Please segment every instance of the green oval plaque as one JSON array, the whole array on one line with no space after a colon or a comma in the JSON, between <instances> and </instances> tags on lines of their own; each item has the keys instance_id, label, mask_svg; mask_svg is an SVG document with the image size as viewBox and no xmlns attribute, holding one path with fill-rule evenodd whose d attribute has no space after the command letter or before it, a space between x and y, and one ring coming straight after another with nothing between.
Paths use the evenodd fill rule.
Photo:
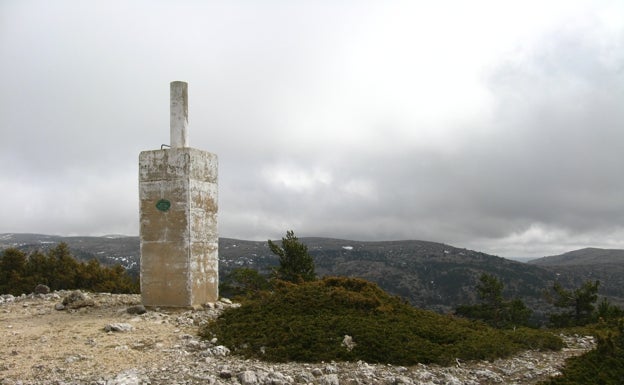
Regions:
<instances>
[{"instance_id":1,"label":"green oval plaque","mask_svg":"<svg viewBox=\"0 0 624 385\"><path fill-rule=\"evenodd\" d=\"M156 204L156 208L160 211L164 212L168 211L171 205L170 201L165 199L160 199Z\"/></svg>"}]
</instances>

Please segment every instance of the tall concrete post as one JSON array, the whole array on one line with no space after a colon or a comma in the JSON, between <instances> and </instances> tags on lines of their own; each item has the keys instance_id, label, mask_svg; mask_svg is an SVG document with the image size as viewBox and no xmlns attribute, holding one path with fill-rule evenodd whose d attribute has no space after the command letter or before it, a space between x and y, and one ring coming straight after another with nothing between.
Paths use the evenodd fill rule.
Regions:
<instances>
[{"instance_id":1,"label":"tall concrete post","mask_svg":"<svg viewBox=\"0 0 624 385\"><path fill-rule=\"evenodd\" d=\"M142 301L145 306L180 307L198 307L209 302L215 302L218 298L218 233L217 228L218 198L218 160L215 154L188 147L187 127L188 123L188 105L187 82L172 82L170 86L170 122L171 148L141 152L139 158L140 238L141 261L140 276Z\"/></svg>"},{"instance_id":2,"label":"tall concrete post","mask_svg":"<svg viewBox=\"0 0 624 385\"><path fill-rule=\"evenodd\" d=\"M188 120L188 86L186 82L176 81L170 83L170 146L173 148L184 147L188 147L188 138L187 134Z\"/></svg>"}]
</instances>

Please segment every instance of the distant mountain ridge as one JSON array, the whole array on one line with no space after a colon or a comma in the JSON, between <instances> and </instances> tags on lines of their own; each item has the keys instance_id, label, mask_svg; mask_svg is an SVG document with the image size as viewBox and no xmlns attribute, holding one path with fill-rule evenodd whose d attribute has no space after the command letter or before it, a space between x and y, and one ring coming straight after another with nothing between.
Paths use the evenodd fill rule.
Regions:
<instances>
[{"instance_id":1,"label":"distant mountain ridge","mask_svg":"<svg viewBox=\"0 0 624 385\"><path fill-rule=\"evenodd\" d=\"M558 280L563 285L569 287L578 287L588 281L600 281L599 293L608 296L610 300L620 306L624 308L624 250L615 249L585 248L557 255L541 258L529 261L528 264L536 266L555 272Z\"/></svg>"},{"instance_id":2,"label":"distant mountain ridge","mask_svg":"<svg viewBox=\"0 0 624 385\"><path fill-rule=\"evenodd\" d=\"M76 258L84 260L89 260L94 258L105 264L120 264L130 271L135 271L138 275L139 261L139 238L130 236L110 235L98 237L96 236L63 236L39 234L19 233L8 233L6 234L0 234L0 250L12 247L28 252L38 250L45 252L60 242L64 242L68 244L72 253Z\"/></svg>"},{"instance_id":3,"label":"distant mountain ridge","mask_svg":"<svg viewBox=\"0 0 624 385\"><path fill-rule=\"evenodd\" d=\"M620 249L583 248L585 249L574 250L563 254L535 259L529 261L526 263L542 266L551 266L555 265L562 266L583 265L606 264L624 264L624 250Z\"/></svg>"},{"instance_id":4,"label":"distant mountain ridge","mask_svg":"<svg viewBox=\"0 0 624 385\"><path fill-rule=\"evenodd\" d=\"M559 256L543 258L527 264L475 251L455 247L440 243L413 240L373 242L311 237L300 239L308 248L315 261L318 276L333 275L364 278L376 283L389 293L400 296L419 307L444 312L451 312L457 305L477 302L475 287L481 274L488 273L499 277L505 285L504 296L520 298L535 311L538 319L553 309L544 301L544 292L550 288L555 281L561 282L564 287L579 287L584 281L600 279L601 283L600 294L607 296L616 304L624 305L624 261L616 257L604 259L610 263L599 263L600 249L586 249L568 253L564 264L552 264ZM138 275L139 263L139 237L67 237L33 234L0 234L0 249L16 247L26 251L40 250L45 251L59 242L65 242L76 257L86 260L96 258L106 264L121 263L134 275ZM232 270L239 267L248 267L267 274L279 263L277 257L270 252L266 241L250 241L227 238L219 238L219 268L222 279ZM582 262L591 256L595 261L590 269ZM606 251L606 256L617 255L616 251Z\"/></svg>"}]
</instances>

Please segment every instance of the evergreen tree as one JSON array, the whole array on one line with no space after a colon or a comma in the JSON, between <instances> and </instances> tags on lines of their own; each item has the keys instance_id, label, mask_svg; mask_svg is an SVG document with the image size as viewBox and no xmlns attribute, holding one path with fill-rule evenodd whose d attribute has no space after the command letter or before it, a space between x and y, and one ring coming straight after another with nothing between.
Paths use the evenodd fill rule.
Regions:
<instances>
[{"instance_id":1,"label":"evergreen tree","mask_svg":"<svg viewBox=\"0 0 624 385\"><path fill-rule=\"evenodd\" d=\"M220 292L225 296L236 296L245 295L253 297L262 291L270 289L270 281L256 270L249 268L245 268L241 267L233 270L226 276L224 278L220 286Z\"/></svg>"},{"instance_id":2,"label":"evergreen tree","mask_svg":"<svg viewBox=\"0 0 624 385\"><path fill-rule=\"evenodd\" d=\"M91 288L96 291L101 291L99 288L100 283L104 280L104 272L102 267L99 261L95 258L90 260L85 264L82 264L81 268L77 275L77 282L78 286Z\"/></svg>"},{"instance_id":3,"label":"evergreen tree","mask_svg":"<svg viewBox=\"0 0 624 385\"><path fill-rule=\"evenodd\" d=\"M271 251L278 256L280 265L275 272L277 278L282 280L291 282L312 281L316 279L314 263L312 256L310 256L306 245L302 244L294 234L293 230L288 230L285 238L282 238L281 247L268 239L268 244Z\"/></svg>"},{"instance_id":4,"label":"evergreen tree","mask_svg":"<svg viewBox=\"0 0 624 385\"><path fill-rule=\"evenodd\" d=\"M77 260L72 256L69 247L66 243L62 242L55 247L49 250L47 255L48 259L48 263L52 266L52 270L49 276L50 282L50 287L57 290L80 288L78 280L79 264Z\"/></svg>"},{"instance_id":5,"label":"evergreen tree","mask_svg":"<svg viewBox=\"0 0 624 385\"><path fill-rule=\"evenodd\" d=\"M118 264L114 266L103 268L103 277L98 284L94 285L97 291L115 293L135 293L139 292L138 282L134 281L127 273L123 266Z\"/></svg>"},{"instance_id":6,"label":"evergreen tree","mask_svg":"<svg viewBox=\"0 0 624 385\"><path fill-rule=\"evenodd\" d=\"M623 317L624 317L624 310L615 305L611 304L607 298L603 298L601 302L599 303L595 313L598 320L606 321L607 320L617 319Z\"/></svg>"},{"instance_id":7,"label":"evergreen tree","mask_svg":"<svg viewBox=\"0 0 624 385\"><path fill-rule=\"evenodd\" d=\"M25 273L26 271L26 255L18 249L10 248L3 252L0 262L0 293L4 293L16 295L22 294L23 292L28 291L27 287L31 285Z\"/></svg>"},{"instance_id":8,"label":"evergreen tree","mask_svg":"<svg viewBox=\"0 0 624 385\"><path fill-rule=\"evenodd\" d=\"M52 272L54 268L55 262L48 259L43 253L37 250L28 255L28 260L26 264L26 275L30 277L34 285L41 284L45 285L50 286L50 277Z\"/></svg>"},{"instance_id":9,"label":"evergreen tree","mask_svg":"<svg viewBox=\"0 0 624 385\"><path fill-rule=\"evenodd\" d=\"M558 314L554 314L550 316L550 320L553 325L557 327L576 326L586 325L594 320L594 314L595 304L598 298L598 288L600 283L598 280L594 282L587 281L579 288L572 290L566 290L557 282L555 282L552 289L554 293L554 298L551 294L549 298L555 307L566 309L568 310Z\"/></svg>"},{"instance_id":10,"label":"evergreen tree","mask_svg":"<svg viewBox=\"0 0 624 385\"><path fill-rule=\"evenodd\" d=\"M487 274L485 273L480 276L479 282L476 287L477 292L481 300L487 305L493 308L499 308L503 302L503 297L502 293L504 285L498 278L493 275Z\"/></svg>"},{"instance_id":11,"label":"evergreen tree","mask_svg":"<svg viewBox=\"0 0 624 385\"><path fill-rule=\"evenodd\" d=\"M480 276L476 289L482 303L474 305L467 305L459 306L456 310L456 314L469 318L481 320L492 326L499 328L504 328L528 325L528 321L532 312L521 299L505 300L502 293L504 285L496 276L485 273Z\"/></svg>"},{"instance_id":12,"label":"evergreen tree","mask_svg":"<svg viewBox=\"0 0 624 385\"><path fill-rule=\"evenodd\" d=\"M9 294L18 295L32 292L36 284L45 284L53 290L76 289L116 293L139 293L139 283L131 277L121 265L109 267L103 266L95 258L85 263L76 260L65 243L61 243L51 249L45 255L38 251L34 252L29 256L17 249L6 249L0 256L0 294Z\"/></svg>"}]
</instances>

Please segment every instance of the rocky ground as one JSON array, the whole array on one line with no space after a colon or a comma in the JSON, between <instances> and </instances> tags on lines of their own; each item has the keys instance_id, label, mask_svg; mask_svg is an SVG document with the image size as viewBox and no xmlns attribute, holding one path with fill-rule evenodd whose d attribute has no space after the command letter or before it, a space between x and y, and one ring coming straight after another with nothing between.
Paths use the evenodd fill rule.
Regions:
<instances>
[{"instance_id":1,"label":"rocky ground","mask_svg":"<svg viewBox=\"0 0 624 385\"><path fill-rule=\"evenodd\" d=\"M236 305L226 300L197 311L154 310L143 313L139 295L121 295L56 292L17 297L0 295L0 384L98 384L102 385L143 384L239 384L247 385L314 384L324 385L351 384L454 384L533 384L550 376L557 375L567 357L580 354L594 347L592 337L565 336L568 347L559 352L526 351L512 358L490 362L459 362L453 367L421 365L406 367L363 363L296 363L276 364L244 359L229 354L229 350L214 341L202 341L197 337L198 327L217 316L225 308Z\"/></svg>"}]
</instances>

